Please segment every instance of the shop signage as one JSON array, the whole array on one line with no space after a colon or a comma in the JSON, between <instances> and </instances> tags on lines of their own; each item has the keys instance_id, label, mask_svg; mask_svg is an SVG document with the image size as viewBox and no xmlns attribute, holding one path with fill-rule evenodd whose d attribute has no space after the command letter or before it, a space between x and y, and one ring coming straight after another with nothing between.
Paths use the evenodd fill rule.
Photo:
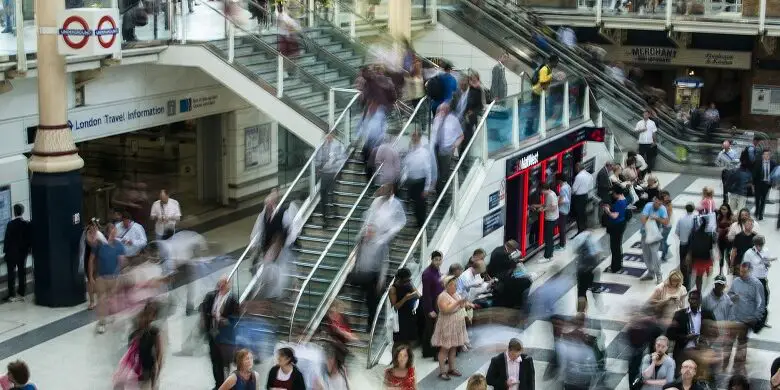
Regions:
<instances>
[{"instance_id":1,"label":"shop signage","mask_svg":"<svg viewBox=\"0 0 780 390\"><path fill-rule=\"evenodd\" d=\"M120 33L118 26L118 8L76 8L74 9L67 9L60 13L58 20L58 52L63 55L94 55L113 54L121 49L121 41L118 37Z\"/></svg>"},{"instance_id":2,"label":"shop signage","mask_svg":"<svg viewBox=\"0 0 780 390\"><path fill-rule=\"evenodd\" d=\"M554 155L583 141L604 142L605 134L605 128L589 127L582 127L552 139L534 149L524 151L514 157L511 157L506 160L507 168L506 177L510 177L515 173L526 169Z\"/></svg>"},{"instance_id":3,"label":"shop signage","mask_svg":"<svg viewBox=\"0 0 780 390\"><path fill-rule=\"evenodd\" d=\"M499 206L500 202L500 191L492 192L489 196L489 201L488 210L491 210Z\"/></svg>"},{"instance_id":4,"label":"shop signage","mask_svg":"<svg viewBox=\"0 0 780 390\"><path fill-rule=\"evenodd\" d=\"M226 112L247 106L243 100L222 87L216 87L203 90L181 92L142 99L138 99L97 106L85 106L70 110L68 123L72 130L74 138L77 142L114 135L175 122L190 119ZM37 117L31 116L21 121L23 127L29 132L34 132L37 125ZM34 140L34 134L28 134L28 140Z\"/></svg>"},{"instance_id":5,"label":"shop signage","mask_svg":"<svg viewBox=\"0 0 780 390\"><path fill-rule=\"evenodd\" d=\"M489 213L483 217L483 237L485 237L491 233L503 227L504 226L503 217L503 209L497 209Z\"/></svg>"},{"instance_id":6,"label":"shop signage","mask_svg":"<svg viewBox=\"0 0 780 390\"><path fill-rule=\"evenodd\" d=\"M695 66L716 68L751 69L751 52L709 50L685 49L662 47L632 46L622 46L608 45L603 47L607 52L607 58L611 60L639 64L675 65L682 66Z\"/></svg>"}]
</instances>

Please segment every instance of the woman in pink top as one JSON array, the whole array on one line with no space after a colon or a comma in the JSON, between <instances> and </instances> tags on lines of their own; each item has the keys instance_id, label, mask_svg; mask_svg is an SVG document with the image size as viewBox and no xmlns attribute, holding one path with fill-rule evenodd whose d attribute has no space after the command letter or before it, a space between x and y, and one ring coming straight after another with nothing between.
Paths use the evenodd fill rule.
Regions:
<instances>
[{"instance_id":1,"label":"woman in pink top","mask_svg":"<svg viewBox=\"0 0 780 390\"><path fill-rule=\"evenodd\" d=\"M714 190L710 187L704 187L702 191L702 198L696 210L701 214L705 214L714 213L717 209L714 198Z\"/></svg>"}]
</instances>

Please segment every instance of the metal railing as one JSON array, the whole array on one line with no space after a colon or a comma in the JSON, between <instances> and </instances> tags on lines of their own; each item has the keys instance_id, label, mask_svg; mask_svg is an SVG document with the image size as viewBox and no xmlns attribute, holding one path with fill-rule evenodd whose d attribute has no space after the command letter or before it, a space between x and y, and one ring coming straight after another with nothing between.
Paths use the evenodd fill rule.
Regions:
<instances>
[{"instance_id":1,"label":"metal railing","mask_svg":"<svg viewBox=\"0 0 780 390\"><path fill-rule=\"evenodd\" d=\"M466 159L470 154L475 143L479 141L482 148L487 149L486 121L496 102L494 99L486 108L482 117L478 123L476 130L457 162L436 201L430 210L425 221L412 242L408 251L398 268L404 268L414 256L417 251L418 243L422 246L421 251L421 260L424 256L425 248L428 242L428 228L431 224L435 214L452 187L451 206L454 213L457 209L458 193L460 189L459 182L460 169ZM367 367L371 369L378 361L385 346L384 344L377 355L372 357L372 348L375 342L376 329L379 318L389 298L389 287L388 287L380 298L376 313L371 320L371 330L369 335L367 359ZM424 269L421 263L417 274L421 274ZM486 156L486 150L476 153L481 156ZM393 285L395 278L393 277L388 286Z\"/></svg>"},{"instance_id":2,"label":"metal railing","mask_svg":"<svg viewBox=\"0 0 780 390\"><path fill-rule=\"evenodd\" d=\"M318 152L324 143L323 140L314 150L293 181L288 184L288 188L278 202L279 205L283 205L295 190L298 184L303 178L305 173L309 173L309 193L308 200L312 201L317 197L316 186L317 187L314 160ZM257 243L260 238L256 235L250 238L250 241L248 245L228 275L228 279L232 282L244 260ZM356 103L361 93L356 92L349 102L346 109L341 113L331 126L331 128L328 134L337 134L339 126L351 107ZM261 267L257 272L253 280L257 278L262 271ZM349 134L347 134L347 141L345 145L349 145ZM274 215L281 209L277 207L274 211ZM346 159L342 165L346 163Z\"/></svg>"},{"instance_id":3,"label":"metal railing","mask_svg":"<svg viewBox=\"0 0 780 390\"><path fill-rule=\"evenodd\" d=\"M325 258L349 222L361 202L384 167L383 162L375 171L369 180L337 229L332 239L328 242L301 286L293 306L290 317L288 341L292 342L295 329L295 316L301 301L309 284ZM418 102L413 113L393 142L393 146L395 147L411 126L417 113L423 105L425 97ZM303 330L304 335L301 340L309 339L315 330L312 324L316 321L314 314ZM323 296L323 300L333 293L336 283L331 283L331 285ZM342 274L346 264L340 273Z\"/></svg>"}]
</instances>

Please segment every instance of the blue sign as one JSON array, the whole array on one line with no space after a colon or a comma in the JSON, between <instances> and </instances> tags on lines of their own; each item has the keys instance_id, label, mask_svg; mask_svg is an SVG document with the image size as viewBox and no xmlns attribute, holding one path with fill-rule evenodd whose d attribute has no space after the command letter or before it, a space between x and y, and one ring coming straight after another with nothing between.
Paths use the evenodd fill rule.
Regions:
<instances>
[{"instance_id":1,"label":"blue sign","mask_svg":"<svg viewBox=\"0 0 780 390\"><path fill-rule=\"evenodd\" d=\"M87 129L105 124L118 124L130 120L134 120L142 118L153 117L165 113L165 107L161 106L154 106L149 108L138 110L139 109L134 109L124 112L117 112L96 116L89 117L85 119L72 121L73 120L68 120L68 126L73 130Z\"/></svg>"},{"instance_id":2,"label":"blue sign","mask_svg":"<svg viewBox=\"0 0 780 390\"><path fill-rule=\"evenodd\" d=\"M188 112L192 110L192 101L191 97L186 99L181 99L179 102L179 111L180 113L184 113Z\"/></svg>"},{"instance_id":3,"label":"blue sign","mask_svg":"<svg viewBox=\"0 0 780 390\"><path fill-rule=\"evenodd\" d=\"M492 212L491 212L483 217L483 237L484 237L504 226L503 213L503 209L498 209Z\"/></svg>"},{"instance_id":4,"label":"blue sign","mask_svg":"<svg viewBox=\"0 0 780 390\"><path fill-rule=\"evenodd\" d=\"M492 192L489 196L489 203L488 210L491 210L499 206L500 200L500 191Z\"/></svg>"}]
</instances>

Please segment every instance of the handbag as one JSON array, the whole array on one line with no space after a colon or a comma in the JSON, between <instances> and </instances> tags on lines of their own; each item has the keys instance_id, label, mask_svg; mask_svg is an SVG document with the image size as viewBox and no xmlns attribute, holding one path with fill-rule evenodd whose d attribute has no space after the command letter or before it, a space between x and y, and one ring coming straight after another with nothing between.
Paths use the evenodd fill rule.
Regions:
<instances>
[{"instance_id":1,"label":"handbag","mask_svg":"<svg viewBox=\"0 0 780 390\"><path fill-rule=\"evenodd\" d=\"M656 222L652 220L648 219L645 225L645 233L644 242L648 244L654 243L660 241L663 237L661 232Z\"/></svg>"}]
</instances>

